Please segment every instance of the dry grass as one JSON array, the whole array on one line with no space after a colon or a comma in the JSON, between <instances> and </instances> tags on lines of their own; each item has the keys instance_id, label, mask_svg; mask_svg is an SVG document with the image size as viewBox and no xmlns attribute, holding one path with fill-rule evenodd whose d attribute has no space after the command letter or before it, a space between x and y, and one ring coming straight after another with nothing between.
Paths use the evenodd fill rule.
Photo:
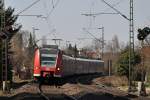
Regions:
<instances>
[{"instance_id":1,"label":"dry grass","mask_svg":"<svg viewBox=\"0 0 150 100\"><path fill-rule=\"evenodd\" d=\"M99 83L102 84L109 86L117 87L122 86L127 86L128 82L127 78L123 76L124 77L116 76L107 76L103 77L100 77L93 80L93 82L99 84Z\"/></svg>"},{"instance_id":2,"label":"dry grass","mask_svg":"<svg viewBox=\"0 0 150 100\"><path fill-rule=\"evenodd\" d=\"M3 93L0 89L0 96L4 95L3 94Z\"/></svg>"}]
</instances>

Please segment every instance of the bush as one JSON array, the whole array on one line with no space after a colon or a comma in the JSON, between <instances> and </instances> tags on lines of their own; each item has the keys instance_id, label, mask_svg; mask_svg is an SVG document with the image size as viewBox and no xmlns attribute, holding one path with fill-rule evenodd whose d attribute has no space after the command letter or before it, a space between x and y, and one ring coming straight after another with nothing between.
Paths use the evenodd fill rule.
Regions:
<instances>
[{"instance_id":1,"label":"bush","mask_svg":"<svg viewBox=\"0 0 150 100\"><path fill-rule=\"evenodd\" d=\"M120 76L125 75L128 79L129 77L129 50L127 49L123 51L120 56L118 61L117 62L116 67L117 65L117 71L118 75L122 75ZM141 58L139 53L135 52L133 57L133 54L131 57L131 64L134 66L131 66L131 71L133 76L133 73L135 73L134 70L136 69L136 65L137 65L141 62Z\"/></svg>"}]
</instances>

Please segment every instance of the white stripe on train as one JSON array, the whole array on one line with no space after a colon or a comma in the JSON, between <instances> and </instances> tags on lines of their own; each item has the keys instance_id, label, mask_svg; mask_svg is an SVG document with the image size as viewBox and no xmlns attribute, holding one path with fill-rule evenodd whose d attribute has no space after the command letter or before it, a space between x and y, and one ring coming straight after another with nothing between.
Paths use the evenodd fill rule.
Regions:
<instances>
[{"instance_id":1,"label":"white stripe on train","mask_svg":"<svg viewBox=\"0 0 150 100\"><path fill-rule=\"evenodd\" d=\"M34 74L34 76L40 76L40 74Z\"/></svg>"}]
</instances>

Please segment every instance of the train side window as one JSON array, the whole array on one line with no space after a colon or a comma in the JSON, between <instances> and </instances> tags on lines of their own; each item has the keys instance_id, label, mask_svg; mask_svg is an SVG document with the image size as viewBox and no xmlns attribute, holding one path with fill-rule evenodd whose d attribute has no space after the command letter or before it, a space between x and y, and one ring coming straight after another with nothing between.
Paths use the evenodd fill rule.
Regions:
<instances>
[{"instance_id":1,"label":"train side window","mask_svg":"<svg viewBox=\"0 0 150 100\"><path fill-rule=\"evenodd\" d=\"M91 62L89 62L90 67L91 66Z\"/></svg>"}]
</instances>

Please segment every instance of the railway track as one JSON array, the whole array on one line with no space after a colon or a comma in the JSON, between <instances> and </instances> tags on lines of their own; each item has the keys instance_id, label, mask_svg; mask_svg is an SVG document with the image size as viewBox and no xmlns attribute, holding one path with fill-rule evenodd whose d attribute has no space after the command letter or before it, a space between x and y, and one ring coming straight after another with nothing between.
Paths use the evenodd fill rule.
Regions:
<instances>
[{"instance_id":1,"label":"railway track","mask_svg":"<svg viewBox=\"0 0 150 100\"><path fill-rule=\"evenodd\" d=\"M82 84L80 83L83 79L86 83L87 80L87 84L88 83L91 77L88 78L87 76L87 78L83 77L78 77L76 80L78 84L77 85L82 88L84 88L88 91L93 92L101 92L113 97L118 97L122 96L123 98L128 99L126 98L125 97L129 94L124 92L123 92L116 89L112 87L109 87L101 83L97 84L90 83L92 84L89 85L91 86Z\"/></svg>"},{"instance_id":2,"label":"railway track","mask_svg":"<svg viewBox=\"0 0 150 100\"><path fill-rule=\"evenodd\" d=\"M77 76L69 77L63 80L67 83L73 83L74 85L74 83L78 85L78 87L86 89L84 88L86 87L80 84L77 84L81 82L81 83L90 84L91 78L90 76L92 75L79 75ZM45 94L47 90L46 89L47 86L42 84L38 84L38 86L36 82L36 84L38 89L38 91L42 98L43 96L44 100L49 100L48 96L45 95L44 92ZM62 93L63 94L69 98L69 100L78 100L78 97L66 94L71 91L70 90L70 89L66 91L65 90L65 94L63 90ZM58 87L61 88L61 86ZM82 80L85 79L87 80Z\"/></svg>"},{"instance_id":3,"label":"railway track","mask_svg":"<svg viewBox=\"0 0 150 100\"><path fill-rule=\"evenodd\" d=\"M103 76L105 75L99 74L90 74L88 75L77 75L66 78L67 79L63 81L66 81L62 84L70 83L71 85L72 83L81 88L84 88L81 90L86 90L87 94L90 90L91 93L93 93L97 92L106 94L110 95L114 97L118 96L122 96L124 97L128 95L127 93L120 91L112 87L108 87L105 85L101 83L97 84L93 84L92 81L94 78ZM42 86L39 85L39 92L42 97L46 99L44 100L49 100L49 99L44 93L45 89L42 90ZM77 100L78 98L75 96L70 95L70 93L68 96L67 92L68 94L71 89L68 89L68 92L66 89L65 93L62 89L62 93L67 94L65 95L69 97L73 100Z\"/></svg>"},{"instance_id":4,"label":"railway track","mask_svg":"<svg viewBox=\"0 0 150 100\"><path fill-rule=\"evenodd\" d=\"M39 88L39 92L42 98L43 96L44 100L50 100L49 97L46 96L43 92L42 88L42 84L39 83L38 90Z\"/></svg>"},{"instance_id":5,"label":"railway track","mask_svg":"<svg viewBox=\"0 0 150 100\"><path fill-rule=\"evenodd\" d=\"M45 95L43 90L42 89L42 84L39 84L38 87L39 93L41 96L41 98L42 96L44 100L50 100L48 96ZM74 97L69 95L63 94L65 97L66 98L70 100L78 100ZM56 87L55 85L55 88L59 88L61 87Z\"/></svg>"},{"instance_id":6,"label":"railway track","mask_svg":"<svg viewBox=\"0 0 150 100\"><path fill-rule=\"evenodd\" d=\"M27 93L30 93L24 96L25 98L32 97L31 93L32 94L33 93L33 97L41 98L43 100L50 100L56 98L57 98L58 95L59 100L80 100L82 97L85 98L89 95L87 94L92 95L90 94L102 95L98 98L100 98L104 96L109 97L105 100L112 100L110 98L115 98L119 96L123 96L127 94L125 94L117 91L112 87L108 87L103 84L98 84L92 82L94 76L94 78L98 76L98 77L101 75L94 74L92 75L82 75L78 76L70 77L65 80L64 79L65 83L61 86L57 87L49 85L43 84L34 83L30 83L26 84L27 85L22 87L26 87L22 89L29 89ZM34 94L37 94L36 97ZM128 99L124 99L122 100L126 100ZM39 100L38 98L37 100ZM90 100L89 98L88 100ZM32 91L33 89L33 92Z\"/></svg>"}]
</instances>

